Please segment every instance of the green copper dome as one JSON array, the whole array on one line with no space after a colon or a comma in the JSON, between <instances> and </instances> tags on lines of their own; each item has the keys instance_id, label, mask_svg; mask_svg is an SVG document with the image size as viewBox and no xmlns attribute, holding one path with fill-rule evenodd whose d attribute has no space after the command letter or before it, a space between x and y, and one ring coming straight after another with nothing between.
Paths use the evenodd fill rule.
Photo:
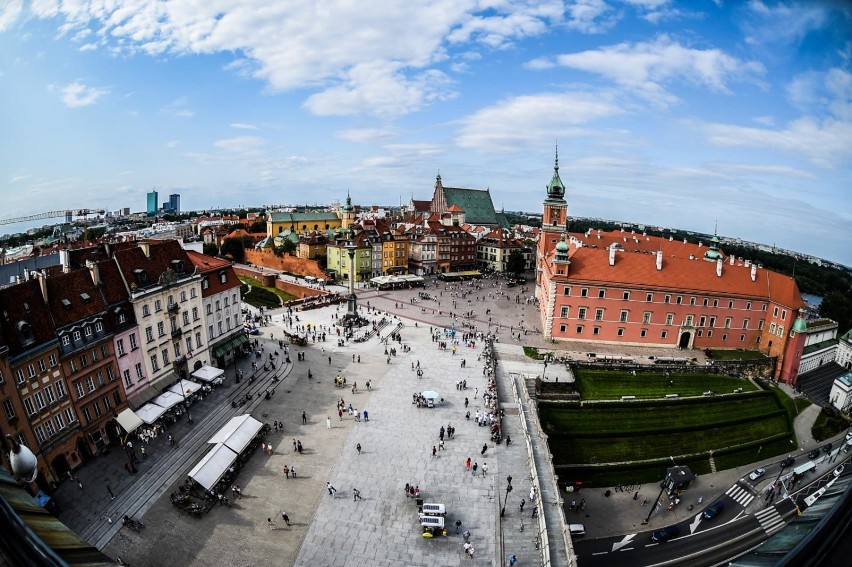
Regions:
<instances>
[{"instance_id":1,"label":"green copper dome","mask_svg":"<svg viewBox=\"0 0 852 567\"><path fill-rule=\"evenodd\" d=\"M564 185L559 175L558 154L558 146L556 152L553 177L547 187L547 201L553 201L564 202L564 198L565 190Z\"/></svg>"}]
</instances>

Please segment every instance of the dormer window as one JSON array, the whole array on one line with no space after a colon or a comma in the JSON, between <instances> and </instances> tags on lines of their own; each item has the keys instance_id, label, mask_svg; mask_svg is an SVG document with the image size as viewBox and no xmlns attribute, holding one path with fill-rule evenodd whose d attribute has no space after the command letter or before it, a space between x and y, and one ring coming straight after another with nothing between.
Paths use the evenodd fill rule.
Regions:
<instances>
[{"instance_id":1,"label":"dormer window","mask_svg":"<svg viewBox=\"0 0 852 567\"><path fill-rule=\"evenodd\" d=\"M77 330L73 332L73 338L75 342L76 342L81 340L81 332L78 330Z\"/></svg>"},{"instance_id":2,"label":"dormer window","mask_svg":"<svg viewBox=\"0 0 852 567\"><path fill-rule=\"evenodd\" d=\"M171 262L171 266L174 271L179 274L185 273L184 272L184 267L181 261L179 260L172 260Z\"/></svg>"},{"instance_id":3,"label":"dormer window","mask_svg":"<svg viewBox=\"0 0 852 567\"><path fill-rule=\"evenodd\" d=\"M84 302L88 303L91 299L90 295L87 293L84 292L80 294L80 296Z\"/></svg>"},{"instance_id":4,"label":"dormer window","mask_svg":"<svg viewBox=\"0 0 852 567\"><path fill-rule=\"evenodd\" d=\"M19 321L17 325L18 332L21 340L24 345L29 345L35 341L33 334L32 329L29 323L25 321Z\"/></svg>"},{"instance_id":5,"label":"dormer window","mask_svg":"<svg viewBox=\"0 0 852 567\"><path fill-rule=\"evenodd\" d=\"M142 269L134 269L133 272L136 282L140 287L144 287L148 285L149 281L148 274L146 270Z\"/></svg>"},{"instance_id":6,"label":"dormer window","mask_svg":"<svg viewBox=\"0 0 852 567\"><path fill-rule=\"evenodd\" d=\"M220 280L223 284L227 282L227 274L226 272L222 272L220 275Z\"/></svg>"},{"instance_id":7,"label":"dormer window","mask_svg":"<svg viewBox=\"0 0 852 567\"><path fill-rule=\"evenodd\" d=\"M63 298L61 301L62 306L67 310L70 310L72 306L70 301L67 299Z\"/></svg>"}]
</instances>

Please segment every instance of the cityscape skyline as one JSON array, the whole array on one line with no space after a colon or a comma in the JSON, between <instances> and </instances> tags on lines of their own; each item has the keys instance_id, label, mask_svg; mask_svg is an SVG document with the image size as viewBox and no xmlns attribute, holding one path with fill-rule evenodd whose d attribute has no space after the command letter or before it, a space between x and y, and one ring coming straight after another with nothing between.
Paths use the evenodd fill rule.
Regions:
<instances>
[{"instance_id":1,"label":"cityscape skyline","mask_svg":"<svg viewBox=\"0 0 852 567\"><path fill-rule=\"evenodd\" d=\"M852 15L846 4L765 2L695 4L663 0L512 2L483 7L476 2L378 2L366 7L334 2L279 5L260 0L225 9L176 1L156 5L128 0L113 9L91 5L5 3L0 9L0 114L6 127L0 164L4 218L63 208L143 209L146 193L181 194L181 209L194 210L267 203L343 201L348 191L356 203L392 205L430 197L438 172L448 187L490 188L496 207L538 213L552 169L556 142L570 216L603 218L712 233L762 243L852 265L849 237L852 142ZM399 34L417 21L417 33Z\"/></svg>"}]
</instances>

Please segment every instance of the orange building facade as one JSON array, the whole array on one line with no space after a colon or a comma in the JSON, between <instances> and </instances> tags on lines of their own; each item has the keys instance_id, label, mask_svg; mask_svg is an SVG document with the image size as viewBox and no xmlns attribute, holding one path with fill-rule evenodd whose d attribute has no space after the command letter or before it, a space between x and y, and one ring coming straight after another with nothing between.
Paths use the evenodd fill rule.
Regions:
<instances>
[{"instance_id":1,"label":"orange building facade","mask_svg":"<svg viewBox=\"0 0 852 567\"><path fill-rule=\"evenodd\" d=\"M777 359L774 379L795 383L802 352L804 322L799 314L804 304L794 279L742 260L725 256L715 236L708 246L624 231L576 233L566 232L568 205L564 199L565 189L559 176L558 156L552 180L548 185L537 255L537 294L545 339L607 344L692 349L736 349L757 350Z\"/></svg>"}]
</instances>

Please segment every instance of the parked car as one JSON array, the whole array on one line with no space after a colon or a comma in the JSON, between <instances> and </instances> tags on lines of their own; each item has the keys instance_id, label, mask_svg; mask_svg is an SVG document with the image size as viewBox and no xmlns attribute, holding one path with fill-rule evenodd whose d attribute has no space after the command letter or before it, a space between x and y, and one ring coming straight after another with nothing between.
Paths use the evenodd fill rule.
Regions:
<instances>
[{"instance_id":1,"label":"parked car","mask_svg":"<svg viewBox=\"0 0 852 567\"><path fill-rule=\"evenodd\" d=\"M834 469L833 474L835 477L839 477L843 472L845 468L844 465L840 465Z\"/></svg>"},{"instance_id":2,"label":"parked car","mask_svg":"<svg viewBox=\"0 0 852 567\"><path fill-rule=\"evenodd\" d=\"M751 474L750 472L749 478L751 481L755 481L765 475L766 471L764 468L756 468Z\"/></svg>"},{"instance_id":3,"label":"parked car","mask_svg":"<svg viewBox=\"0 0 852 567\"><path fill-rule=\"evenodd\" d=\"M811 450L808 454L808 458L813 459L819 457L820 453L820 452L819 448Z\"/></svg>"},{"instance_id":4,"label":"parked car","mask_svg":"<svg viewBox=\"0 0 852 567\"><path fill-rule=\"evenodd\" d=\"M791 456L788 456L788 457L781 461L780 465L783 469L784 468L791 466L795 463L795 459Z\"/></svg>"},{"instance_id":5,"label":"parked car","mask_svg":"<svg viewBox=\"0 0 852 567\"><path fill-rule=\"evenodd\" d=\"M847 432L846 437L845 437L847 441L852 441L852 431L848 431L850 432Z\"/></svg>"},{"instance_id":6,"label":"parked car","mask_svg":"<svg viewBox=\"0 0 852 567\"><path fill-rule=\"evenodd\" d=\"M659 530L655 530L652 534L651 538L652 542L657 543L664 542L677 536L680 531L678 526L669 526Z\"/></svg>"},{"instance_id":7,"label":"parked car","mask_svg":"<svg viewBox=\"0 0 852 567\"><path fill-rule=\"evenodd\" d=\"M719 501L714 504L706 509L703 514L704 518L709 520L713 518L719 514L724 508L724 501ZM757 470L762 470L761 468Z\"/></svg>"}]
</instances>

